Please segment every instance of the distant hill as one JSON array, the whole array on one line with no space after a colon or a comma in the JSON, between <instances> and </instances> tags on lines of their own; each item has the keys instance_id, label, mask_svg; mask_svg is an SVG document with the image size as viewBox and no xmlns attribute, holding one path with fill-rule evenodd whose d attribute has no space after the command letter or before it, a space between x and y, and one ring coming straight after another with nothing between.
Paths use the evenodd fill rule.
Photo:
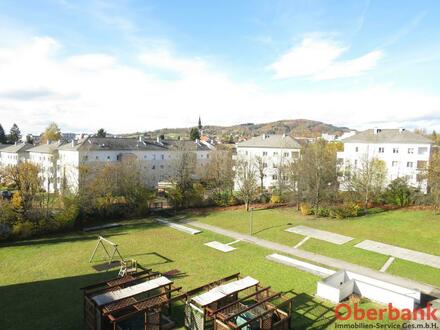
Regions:
<instances>
[{"instance_id":1,"label":"distant hill","mask_svg":"<svg viewBox=\"0 0 440 330\"><path fill-rule=\"evenodd\" d=\"M226 141L232 137L235 142L242 137L248 137L257 136L263 134L286 134L295 137L317 137L324 133L342 135L343 132L350 131L348 127L340 127L328 124L322 122L304 119L296 119L292 120L282 120L273 122L258 124L248 123L230 126L212 126L208 125L203 127L203 134ZM182 138L188 138L189 134L190 128L165 128L153 131L145 132L145 135L155 137L163 134L167 138L173 139ZM134 136L136 134L129 134Z\"/></svg>"}]
</instances>

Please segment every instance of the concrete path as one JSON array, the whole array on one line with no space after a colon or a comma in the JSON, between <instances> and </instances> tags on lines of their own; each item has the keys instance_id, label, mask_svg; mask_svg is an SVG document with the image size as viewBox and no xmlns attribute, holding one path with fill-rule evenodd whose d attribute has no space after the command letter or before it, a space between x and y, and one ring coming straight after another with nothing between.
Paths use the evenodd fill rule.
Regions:
<instances>
[{"instance_id":1,"label":"concrete path","mask_svg":"<svg viewBox=\"0 0 440 330\"><path fill-rule=\"evenodd\" d=\"M390 257L382 267L380 270L380 272L385 272L391 265L395 259L394 257Z\"/></svg>"},{"instance_id":2,"label":"concrete path","mask_svg":"<svg viewBox=\"0 0 440 330\"><path fill-rule=\"evenodd\" d=\"M303 271L308 272L321 277L324 278L334 274L336 271L332 270L312 264L289 257L275 253L270 255L266 256L266 259L279 263L283 264L287 266L296 268Z\"/></svg>"},{"instance_id":3,"label":"concrete path","mask_svg":"<svg viewBox=\"0 0 440 330\"><path fill-rule=\"evenodd\" d=\"M360 274L406 287L415 289L427 294L440 297L440 289L427 284L422 283L408 279L384 273L344 261L306 251L297 249L287 246L248 235L228 230L214 226L194 221L187 221L193 226L219 234L228 237L245 241L271 250L293 255L300 258L329 267L340 270L341 269L348 270Z\"/></svg>"},{"instance_id":4,"label":"concrete path","mask_svg":"<svg viewBox=\"0 0 440 330\"><path fill-rule=\"evenodd\" d=\"M286 231L314 238L319 240L323 240L331 243L340 245L344 244L353 239L354 238L343 235L327 231L317 229L305 226L296 226L291 228L286 229Z\"/></svg>"},{"instance_id":5,"label":"concrete path","mask_svg":"<svg viewBox=\"0 0 440 330\"><path fill-rule=\"evenodd\" d=\"M360 243L356 244L355 247L374 252L413 262L429 266L436 268L440 268L440 256L437 256L408 249L402 248L392 245L386 244L379 242L369 240L365 240Z\"/></svg>"},{"instance_id":6,"label":"concrete path","mask_svg":"<svg viewBox=\"0 0 440 330\"><path fill-rule=\"evenodd\" d=\"M310 239L310 237L308 236L306 237L294 246L295 250L296 249L303 245L306 241Z\"/></svg>"}]
</instances>

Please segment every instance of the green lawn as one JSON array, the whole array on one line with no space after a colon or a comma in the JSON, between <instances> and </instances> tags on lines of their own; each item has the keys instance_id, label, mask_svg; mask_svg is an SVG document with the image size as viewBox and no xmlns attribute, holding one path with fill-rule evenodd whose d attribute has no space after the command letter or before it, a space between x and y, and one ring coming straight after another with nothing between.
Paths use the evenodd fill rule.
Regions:
<instances>
[{"instance_id":1,"label":"green lawn","mask_svg":"<svg viewBox=\"0 0 440 330\"><path fill-rule=\"evenodd\" d=\"M303 236L284 231L289 227L303 225L346 235L355 239L343 245L338 245L314 239L310 239L299 248L312 252L362 265L370 268L379 270L386 261L387 256L353 247L359 242L366 239L378 241L402 247L436 255L440 255L440 215L436 215L433 211L403 210L390 211L361 217L343 220L324 218L316 218L312 216L303 216L294 209L290 208L276 208L278 209L258 210L253 211L253 232L255 236L290 246L293 246L303 239ZM207 212L203 214L191 214L192 218L201 222L244 233L249 233L249 214L243 210L231 210L220 212ZM440 270L414 263L401 260L396 260L388 271L393 274L440 286Z\"/></svg>"},{"instance_id":2,"label":"green lawn","mask_svg":"<svg viewBox=\"0 0 440 330\"><path fill-rule=\"evenodd\" d=\"M43 238L38 240L22 241L7 245L0 246L0 329L82 329L82 296L81 287L115 276L115 272L98 272L92 268L88 261L96 242L96 234L74 233ZM323 304L313 297L318 277L298 270L268 261L265 258L271 251L241 242L235 245L239 249L227 254L205 247L203 243L214 240L229 242L227 238L207 232L194 236L188 235L167 227L160 226L148 220L138 222L132 221L130 225L100 232L104 236L119 244L122 255L126 258L135 258L141 265L160 271L164 271L177 268L186 275L176 280L176 284L188 290L208 282L238 272L258 278L264 285L271 285L276 290L288 291L293 290L299 294L295 302L295 310L294 327L300 329L311 327L332 327L334 319L331 305ZM370 307L375 305L366 301L362 307ZM103 260L102 250L97 258ZM226 214L221 212L220 217Z\"/></svg>"}]
</instances>

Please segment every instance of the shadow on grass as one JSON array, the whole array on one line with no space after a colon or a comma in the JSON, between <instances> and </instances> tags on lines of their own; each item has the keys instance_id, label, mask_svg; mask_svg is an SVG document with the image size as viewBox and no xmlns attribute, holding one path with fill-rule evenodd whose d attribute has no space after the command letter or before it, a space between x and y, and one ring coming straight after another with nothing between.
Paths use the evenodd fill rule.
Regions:
<instances>
[{"instance_id":1,"label":"shadow on grass","mask_svg":"<svg viewBox=\"0 0 440 330\"><path fill-rule=\"evenodd\" d=\"M335 319L333 308L326 306L320 302L316 301L313 297L305 293L301 293L296 296L293 300L292 324L292 329L326 329L335 322L336 318Z\"/></svg>"}]
</instances>

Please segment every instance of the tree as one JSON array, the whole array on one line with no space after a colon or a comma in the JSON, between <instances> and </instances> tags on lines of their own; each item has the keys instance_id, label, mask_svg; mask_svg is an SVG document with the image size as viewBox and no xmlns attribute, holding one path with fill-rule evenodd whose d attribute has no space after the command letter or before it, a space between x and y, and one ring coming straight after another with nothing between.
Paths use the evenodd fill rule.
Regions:
<instances>
[{"instance_id":1,"label":"tree","mask_svg":"<svg viewBox=\"0 0 440 330\"><path fill-rule=\"evenodd\" d=\"M232 153L230 150L223 150L217 149L209 153L209 160L207 164L203 168L204 172L202 176L208 188L213 190L217 193L224 192L231 192L233 188L233 182L234 174L233 170Z\"/></svg>"},{"instance_id":2,"label":"tree","mask_svg":"<svg viewBox=\"0 0 440 330\"><path fill-rule=\"evenodd\" d=\"M385 191L384 196L388 203L396 205L400 207L408 206L412 201L414 195L416 191L413 187L409 186L407 178L403 177L399 177L390 182Z\"/></svg>"},{"instance_id":3,"label":"tree","mask_svg":"<svg viewBox=\"0 0 440 330\"><path fill-rule=\"evenodd\" d=\"M337 193L338 187L336 165L336 150L324 140L319 140L313 143L306 145L303 151L302 157L298 160L296 165L291 165L293 166L289 169L295 171L286 176L296 178L297 190L301 192L301 199L307 202L317 211L320 206L324 203L328 203L334 200Z\"/></svg>"},{"instance_id":4,"label":"tree","mask_svg":"<svg viewBox=\"0 0 440 330\"><path fill-rule=\"evenodd\" d=\"M238 188L238 196L244 201L246 210L249 211L250 203L256 199L258 195L258 186L256 178L256 174L255 165L248 161L244 160L239 160L236 164L236 180Z\"/></svg>"},{"instance_id":5,"label":"tree","mask_svg":"<svg viewBox=\"0 0 440 330\"><path fill-rule=\"evenodd\" d=\"M440 153L438 152L432 154L429 168L427 173L429 189L433 205L438 210L440 210Z\"/></svg>"},{"instance_id":6,"label":"tree","mask_svg":"<svg viewBox=\"0 0 440 330\"><path fill-rule=\"evenodd\" d=\"M267 166L266 159L265 159L261 156L256 156L255 159L255 165L256 173L260 181L260 193L263 193L264 189L264 179L266 175L266 170Z\"/></svg>"},{"instance_id":7,"label":"tree","mask_svg":"<svg viewBox=\"0 0 440 330\"><path fill-rule=\"evenodd\" d=\"M4 144L7 143L7 139L3 128L1 124L0 125L0 144Z\"/></svg>"},{"instance_id":8,"label":"tree","mask_svg":"<svg viewBox=\"0 0 440 330\"><path fill-rule=\"evenodd\" d=\"M385 185L387 171L385 162L376 158L369 158L368 155L364 155L360 160L360 164L354 168L350 167L346 169L343 181L344 187L348 190L358 195L360 200L363 202L365 210L367 208L370 201L376 197L382 192Z\"/></svg>"},{"instance_id":9,"label":"tree","mask_svg":"<svg viewBox=\"0 0 440 330\"><path fill-rule=\"evenodd\" d=\"M96 136L101 138L105 138L107 136L107 132L102 128L100 128L97 132Z\"/></svg>"},{"instance_id":10,"label":"tree","mask_svg":"<svg viewBox=\"0 0 440 330\"><path fill-rule=\"evenodd\" d=\"M11 166L7 166L4 170L3 177L4 181L8 183L14 187L17 191L20 197L20 211L26 216L33 207L33 203L37 195L41 188L41 179L39 175L40 171L39 167L29 162L19 163L21 164Z\"/></svg>"},{"instance_id":11,"label":"tree","mask_svg":"<svg viewBox=\"0 0 440 330\"><path fill-rule=\"evenodd\" d=\"M14 143L19 142L21 138L21 133L19 127L14 123L10 130L9 138L9 142L13 144Z\"/></svg>"},{"instance_id":12,"label":"tree","mask_svg":"<svg viewBox=\"0 0 440 330\"><path fill-rule=\"evenodd\" d=\"M41 137L41 141L42 143L46 143L52 141L57 141L61 139L61 133L60 129L56 123L53 122L49 124L49 125L45 130Z\"/></svg>"},{"instance_id":13,"label":"tree","mask_svg":"<svg viewBox=\"0 0 440 330\"><path fill-rule=\"evenodd\" d=\"M198 128L195 127L191 129L190 134L190 139L194 141L200 139L200 132Z\"/></svg>"}]
</instances>

